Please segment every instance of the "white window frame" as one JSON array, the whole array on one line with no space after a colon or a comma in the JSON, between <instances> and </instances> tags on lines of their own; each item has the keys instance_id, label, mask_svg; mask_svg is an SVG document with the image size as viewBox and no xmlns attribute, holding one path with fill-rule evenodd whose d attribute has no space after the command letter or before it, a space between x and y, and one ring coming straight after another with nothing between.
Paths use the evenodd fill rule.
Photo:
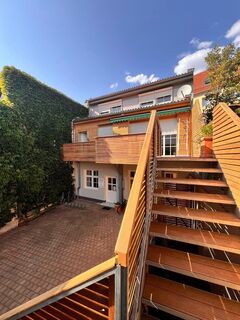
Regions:
<instances>
[{"instance_id":1,"label":"white window frame","mask_svg":"<svg viewBox=\"0 0 240 320\"><path fill-rule=\"evenodd\" d=\"M134 179L136 172L136 170L128 170L128 180L129 192L130 192ZM131 172L134 172L134 177L131 177Z\"/></svg>"},{"instance_id":2,"label":"white window frame","mask_svg":"<svg viewBox=\"0 0 240 320\"><path fill-rule=\"evenodd\" d=\"M160 96L156 98L156 104L161 104L168 103L172 101L172 94L165 94L167 95ZM166 101L160 102L158 102L158 100L163 98L163 99L167 97L169 97L170 95L170 99Z\"/></svg>"},{"instance_id":3,"label":"white window frame","mask_svg":"<svg viewBox=\"0 0 240 320\"><path fill-rule=\"evenodd\" d=\"M92 189L96 190L99 189L99 170L89 169L85 169L85 188L88 189ZM88 186L87 183L87 178L90 178L91 180L91 182L92 186ZM98 179L97 180L98 187L94 187L94 179ZM88 174L88 171L91 171L91 174ZM97 175L94 175L94 172L97 172Z\"/></svg>"},{"instance_id":4,"label":"white window frame","mask_svg":"<svg viewBox=\"0 0 240 320\"><path fill-rule=\"evenodd\" d=\"M116 113L121 111L122 110L122 106L120 105L116 106L111 107L111 113ZM115 112L116 108L120 109L117 111L116 110Z\"/></svg>"},{"instance_id":5,"label":"white window frame","mask_svg":"<svg viewBox=\"0 0 240 320\"><path fill-rule=\"evenodd\" d=\"M83 131L78 132L78 142L80 142L84 143L89 141L88 132L87 130ZM81 135L81 134L85 133L86 133L86 136L87 140L85 141L81 141L80 137Z\"/></svg>"},{"instance_id":6,"label":"white window frame","mask_svg":"<svg viewBox=\"0 0 240 320\"><path fill-rule=\"evenodd\" d=\"M144 107L142 108L146 107L149 107L154 105L154 100L149 100L151 101L142 102L140 103L140 107Z\"/></svg>"},{"instance_id":7,"label":"white window frame","mask_svg":"<svg viewBox=\"0 0 240 320\"><path fill-rule=\"evenodd\" d=\"M110 110L105 110L103 112L102 110L99 114L101 115L108 114L110 113Z\"/></svg>"},{"instance_id":8,"label":"white window frame","mask_svg":"<svg viewBox=\"0 0 240 320\"><path fill-rule=\"evenodd\" d=\"M167 157L175 157L177 154L177 134L175 133L165 133L161 135L161 142L162 142L161 146L162 152L162 156ZM174 139L176 140L175 149L176 150L175 155L166 155L165 152L166 149L164 148L166 147L165 142L166 136L173 136L173 134L176 138ZM175 147L171 145L171 137L170 139L170 143L169 148L170 146L170 150L171 152L171 147Z\"/></svg>"},{"instance_id":9,"label":"white window frame","mask_svg":"<svg viewBox=\"0 0 240 320\"><path fill-rule=\"evenodd\" d=\"M117 192L117 177L113 176L107 176L107 192L111 191L116 192ZM109 188L109 184L112 188L110 191ZM114 183L113 184L113 180L114 178L116 182ZM111 181L112 182L109 182L109 178ZM115 189L113 188L115 185Z\"/></svg>"}]
</instances>

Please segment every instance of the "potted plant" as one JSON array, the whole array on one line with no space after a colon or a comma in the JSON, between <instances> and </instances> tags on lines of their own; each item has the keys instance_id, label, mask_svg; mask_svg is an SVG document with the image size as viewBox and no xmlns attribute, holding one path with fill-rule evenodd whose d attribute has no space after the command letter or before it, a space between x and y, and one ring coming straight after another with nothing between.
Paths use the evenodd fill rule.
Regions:
<instances>
[{"instance_id":1,"label":"potted plant","mask_svg":"<svg viewBox=\"0 0 240 320\"><path fill-rule=\"evenodd\" d=\"M211 157L213 156L212 143L212 135L213 133L212 122L210 122L202 127L201 130L201 157Z\"/></svg>"}]
</instances>

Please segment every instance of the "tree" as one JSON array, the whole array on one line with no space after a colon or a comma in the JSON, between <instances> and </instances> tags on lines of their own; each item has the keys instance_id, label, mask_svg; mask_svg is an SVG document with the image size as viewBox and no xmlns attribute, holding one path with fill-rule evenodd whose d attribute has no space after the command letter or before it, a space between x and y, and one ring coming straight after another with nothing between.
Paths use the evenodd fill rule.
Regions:
<instances>
[{"instance_id":1,"label":"tree","mask_svg":"<svg viewBox=\"0 0 240 320\"><path fill-rule=\"evenodd\" d=\"M208 71L211 88L208 94L206 95L206 99L209 103L205 110L205 118L207 123L212 120L212 109L220 102L225 102L230 104L234 103L239 102L240 96L240 49L235 47L232 43L223 48L219 46L215 46L208 54L205 60L206 60L208 67Z\"/></svg>"}]
</instances>

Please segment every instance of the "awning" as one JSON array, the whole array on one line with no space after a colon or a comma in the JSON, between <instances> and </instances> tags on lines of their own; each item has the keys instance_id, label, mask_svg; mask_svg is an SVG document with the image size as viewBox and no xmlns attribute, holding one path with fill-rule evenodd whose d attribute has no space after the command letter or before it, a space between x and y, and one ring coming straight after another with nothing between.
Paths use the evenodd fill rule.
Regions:
<instances>
[{"instance_id":1,"label":"awning","mask_svg":"<svg viewBox=\"0 0 240 320\"><path fill-rule=\"evenodd\" d=\"M147 113L140 114L128 116L115 118L110 119L111 124L112 123L116 123L130 121L135 121L139 120L146 119L150 118L150 114L149 112ZM189 107L179 108L172 109L160 111L157 112L157 115L160 116L172 115L178 113L189 112L191 109L190 105Z\"/></svg>"}]
</instances>

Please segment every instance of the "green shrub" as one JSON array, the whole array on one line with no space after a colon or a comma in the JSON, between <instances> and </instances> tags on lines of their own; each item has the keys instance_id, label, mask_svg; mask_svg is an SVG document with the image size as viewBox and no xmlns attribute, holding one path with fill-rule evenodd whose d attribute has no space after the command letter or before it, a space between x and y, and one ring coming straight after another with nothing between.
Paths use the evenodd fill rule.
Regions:
<instances>
[{"instance_id":1,"label":"green shrub","mask_svg":"<svg viewBox=\"0 0 240 320\"><path fill-rule=\"evenodd\" d=\"M213 134L213 129L212 122L209 123L205 125L201 128L201 137L211 137Z\"/></svg>"}]
</instances>

